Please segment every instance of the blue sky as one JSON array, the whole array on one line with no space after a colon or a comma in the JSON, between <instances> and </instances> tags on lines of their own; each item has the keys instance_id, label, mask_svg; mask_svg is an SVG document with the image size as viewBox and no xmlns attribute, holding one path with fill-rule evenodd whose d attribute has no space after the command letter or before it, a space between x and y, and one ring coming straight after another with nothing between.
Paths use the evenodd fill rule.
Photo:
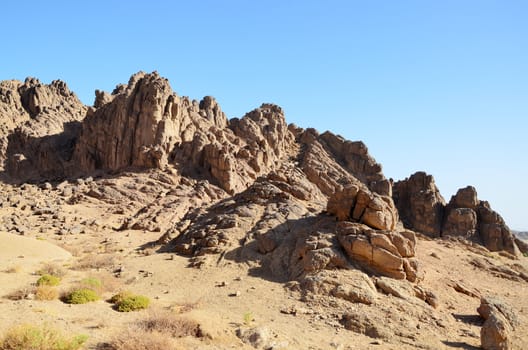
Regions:
<instances>
[{"instance_id":1,"label":"blue sky","mask_svg":"<svg viewBox=\"0 0 528 350\"><path fill-rule=\"evenodd\" d=\"M206 0L198 1L10 1L2 2L0 25L3 34L0 55L0 80L36 76L46 83L58 78L66 81L86 104L93 104L94 89L112 90L116 84L127 82L130 75L139 70L158 72L168 78L176 93L198 99L206 95L215 96L229 117L240 116L264 102L277 103L285 109L287 121L300 126L332 131L352 140L363 140L374 157L383 164L386 177L401 179L420 169L433 174L446 200L459 188L471 184L477 188L481 199L489 200L493 208L501 213L512 228L528 230L527 206L528 146L528 2L472 0L410 1L293 1Z\"/></svg>"}]
</instances>

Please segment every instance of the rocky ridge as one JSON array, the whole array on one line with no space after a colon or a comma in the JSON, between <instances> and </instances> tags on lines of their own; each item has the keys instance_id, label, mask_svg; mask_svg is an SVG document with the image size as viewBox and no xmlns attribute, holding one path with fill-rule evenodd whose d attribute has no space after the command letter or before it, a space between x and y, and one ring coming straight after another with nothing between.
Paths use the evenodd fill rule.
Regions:
<instances>
[{"instance_id":1,"label":"rocky ridge","mask_svg":"<svg viewBox=\"0 0 528 350\"><path fill-rule=\"evenodd\" d=\"M159 239L153 244L161 251L175 252L189 257L190 266L200 267L231 262L248 264L253 272L268 279L284 283L306 301L323 300L346 307L349 302L361 309L361 314L342 313L339 324L353 331L390 340L394 332L381 326L382 322L376 315L380 294L387 294L416 309L415 315L430 325L423 335L434 335L439 301L434 291L420 286L423 276L416 250L418 238L423 234L434 238L457 237L483 245L490 251L506 251L514 258L523 250L499 214L493 211L487 202L478 200L474 187L461 188L447 205L429 174L417 173L405 180L394 183L383 175L381 165L376 162L362 142L349 141L329 132L322 133L287 124L282 109L274 104L264 104L241 118L227 119L214 98L206 96L200 102L174 94L167 80L154 73L148 74L140 72L132 76L127 85L120 85L111 93L97 91L94 107L84 107L62 81L45 86L33 80L0 82L0 120L4 121L1 137L4 182L18 183L31 182L39 185L24 184L28 196L19 196L14 191L3 205L42 216L41 232L50 230L59 235L80 234L100 227L96 222L84 223L80 217L70 222L62 221L58 205L101 203L121 218L106 228L114 231L137 230L159 232ZM25 234L35 228L23 226L20 214L3 220L4 230ZM402 329L400 338L415 336L406 318L392 320ZM33 202L32 192L54 194L56 202Z\"/></svg>"}]
</instances>

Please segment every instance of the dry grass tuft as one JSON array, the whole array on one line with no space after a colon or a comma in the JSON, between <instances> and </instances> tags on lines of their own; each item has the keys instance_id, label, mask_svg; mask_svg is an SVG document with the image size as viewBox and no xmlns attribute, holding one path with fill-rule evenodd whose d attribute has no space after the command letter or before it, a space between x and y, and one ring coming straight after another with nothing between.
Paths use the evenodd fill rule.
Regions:
<instances>
[{"instance_id":1,"label":"dry grass tuft","mask_svg":"<svg viewBox=\"0 0 528 350\"><path fill-rule=\"evenodd\" d=\"M131 329L121 333L112 339L109 343L99 344L97 348L99 350L158 350L177 349L177 344L173 339L163 334L155 332L149 332L138 329Z\"/></svg>"},{"instance_id":2,"label":"dry grass tuft","mask_svg":"<svg viewBox=\"0 0 528 350\"><path fill-rule=\"evenodd\" d=\"M198 301L196 302L191 302L181 303L175 304L170 307L170 311L181 314L189 312L199 307L200 306L200 302Z\"/></svg>"},{"instance_id":3,"label":"dry grass tuft","mask_svg":"<svg viewBox=\"0 0 528 350\"><path fill-rule=\"evenodd\" d=\"M96 255L88 255L83 258L76 264L75 268L79 270L100 269L113 267L116 263L116 260L114 256L110 254L100 254Z\"/></svg>"},{"instance_id":4,"label":"dry grass tuft","mask_svg":"<svg viewBox=\"0 0 528 350\"><path fill-rule=\"evenodd\" d=\"M108 343L100 344L97 350L155 350L178 349L176 339L187 336L201 337L202 333L199 325L196 321L181 317L169 311L160 310L150 313L148 317L139 321L125 332L119 334Z\"/></svg>"},{"instance_id":5,"label":"dry grass tuft","mask_svg":"<svg viewBox=\"0 0 528 350\"><path fill-rule=\"evenodd\" d=\"M176 315L168 311L157 311L152 313L146 318L137 322L137 326L141 329L148 332L157 332L177 338L188 336L201 337L202 333L199 325L196 321Z\"/></svg>"},{"instance_id":6,"label":"dry grass tuft","mask_svg":"<svg viewBox=\"0 0 528 350\"><path fill-rule=\"evenodd\" d=\"M39 275L48 275L55 276L61 278L65 276L67 272L67 270L62 266L56 263L50 262L48 262L43 265L36 273Z\"/></svg>"},{"instance_id":7,"label":"dry grass tuft","mask_svg":"<svg viewBox=\"0 0 528 350\"><path fill-rule=\"evenodd\" d=\"M47 301L54 300L58 298L59 294L56 288L52 286L45 285L41 285L36 288L35 295L36 300Z\"/></svg>"}]
</instances>

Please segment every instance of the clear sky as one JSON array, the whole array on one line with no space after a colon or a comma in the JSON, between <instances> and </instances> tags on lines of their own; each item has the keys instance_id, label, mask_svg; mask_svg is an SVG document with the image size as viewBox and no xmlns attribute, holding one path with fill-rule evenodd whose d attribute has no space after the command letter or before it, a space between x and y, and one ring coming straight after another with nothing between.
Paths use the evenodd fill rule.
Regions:
<instances>
[{"instance_id":1,"label":"clear sky","mask_svg":"<svg viewBox=\"0 0 528 350\"><path fill-rule=\"evenodd\" d=\"M278 103L285 110L287 120L300 126L332 131L352 140L363 140L374 157L383 164L386 177L401 179L421 169L433 174L446 201L458 188L473 184L481 197L502 214L511 228L528 230L528 2L503 0L334 1L284 0L119 1L115 0L69 1L5 0L1 7L0 80L35 76L47 83L54 79L64 79L86 104L93 104L94 89L112 90L116 84L127 82L130 75L140 70L157 72L168 78L176 93L198 99L206 95L215 96L229 117L240 116L264 102Z\"/></svg>"}]
</instances>

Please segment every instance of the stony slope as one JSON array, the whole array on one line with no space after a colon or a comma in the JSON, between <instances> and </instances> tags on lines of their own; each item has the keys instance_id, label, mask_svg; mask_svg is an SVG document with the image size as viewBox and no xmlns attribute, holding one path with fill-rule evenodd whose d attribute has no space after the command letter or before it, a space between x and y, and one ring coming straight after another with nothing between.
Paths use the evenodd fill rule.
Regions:
<instances>
[{"instance_id":1,"label":"stony slope","mask_svg":"<svg viewBox=\"0 0 528 350\"><path fill-rule=\"evenodd\" d=\"M526 249L512 234L502 218L484 201L478 200L474 187L462 188L447 205L434 184L433 177L421 172L395 183L385 178L381 166L370 156L363 142L351 142L329 132L321 133L287 124L282 108L267 103L239 118L227 119L214 98L205 96L200 102L176 95L167 81L156 73L132 75L127 85L119 85L111 94L97 91L94 107L84 107L62 81L46 85L30 79L23 83L14 81L0 82L0 119L2 123L2 144L3 178L5 183L39 182L41 187L25 184L20 187L5 186L1 230L30 234L37 232L62 236L105 231L110 236L133 231L154 233L156 240L150 244L161 252L175 252L190 258L190 265L197 267L219 265L226 261L250 266L249 273L270 280L288 284L292 291L301 293L304 299L323 302L329 298L341 309L353 305L361 310L360 314L340 313L341 325L356 332L398 343L413 333L405 320L394 320L400 340L393 340L394 330L382 328L379 311L393 307L376 304L379 292L395 295L427 325L418 343L435 334L435 310L439 305L438 292L420 284L425 278L417 252L418 238L462 238L469 248L483 252L498 251L514 260ZM112 217L105 225L74 215L62 215L61 210L93 206ZM510 270L505 274L525 284L523 272ZM40 217L39 221L23 220L28 214Z\"/></svg>"}]
</instances>

